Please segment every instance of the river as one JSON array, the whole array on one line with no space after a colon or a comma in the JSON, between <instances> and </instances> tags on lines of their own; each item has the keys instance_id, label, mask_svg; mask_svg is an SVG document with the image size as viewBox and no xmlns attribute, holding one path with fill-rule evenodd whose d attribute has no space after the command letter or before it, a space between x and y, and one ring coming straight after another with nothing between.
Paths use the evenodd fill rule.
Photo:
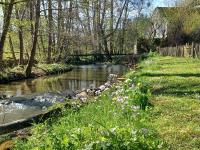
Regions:
<instances>
[{"instance_id":1,"label":"river","mask_svg":"<svg viewBox=\"0 0 200 150\"><path fill-rule=\"evenodd\" d=\"M8 97L10 97L9 100L0 100L0 124L3 124L11 122L30 117L37 114L42 113L48 107L57 102L63 102L64 98L67 94L72 93L75 91L90 88L94 88L98 87L107 81L109 74L116 74L121 77L127 70L126 66L120 65L104 65L100 64L98 65L87 65L75 66L73 70L69 72L57 75L43 77L35 79L30 79L17 82L13 82L8 84L0 84L0 94L4 94Z\"/></svg>"}]
</instances>

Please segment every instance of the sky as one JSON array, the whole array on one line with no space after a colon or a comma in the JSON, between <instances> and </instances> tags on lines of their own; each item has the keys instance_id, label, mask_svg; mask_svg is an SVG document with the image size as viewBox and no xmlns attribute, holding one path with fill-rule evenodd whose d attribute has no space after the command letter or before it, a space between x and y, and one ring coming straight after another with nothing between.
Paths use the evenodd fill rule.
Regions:
<instances>
[{"instance_id":1,"label":"sky","mask_svg":"<svg viewBox=\"0 0 200 150\"><path fill-rule=\"evenodd\" d=\"M176 0L154 0L153 6L154 8L157 7L163 7L174 6L176 4Z\"/></svg>"},{"instance_id":2,"label":"sky","mask_svg":"<svg viewBox=\"0 0 200 150\"><path fill-rule=\"evenodd\" d=\"M175 6L176 2L177 1L179 0L150 0L151 4L151 5L149 9L145 9L144 12L144 14L149 15L153 12L156 7L170 7Z\"/></svg>"}]
</instances>

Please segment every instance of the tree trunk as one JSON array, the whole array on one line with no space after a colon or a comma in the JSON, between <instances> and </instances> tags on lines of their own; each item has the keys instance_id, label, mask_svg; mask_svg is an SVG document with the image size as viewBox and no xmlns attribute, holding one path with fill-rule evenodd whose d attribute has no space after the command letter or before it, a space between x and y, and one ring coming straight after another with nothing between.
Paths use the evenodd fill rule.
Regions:
<instances>
[{"instance_id":1,"label":"tree trunk","mask_svg":"<svg viewBox=\"0 0 200 150\"><path fill-rule=\"evenodd\" d=\"M113 30L114 22L113 24L114 20L114 4L113 0L111 0L110 3L111 7L110 5L110 33L113 33L114 28ZM114 50L113 49L114 45L113 47L114 39L114 34L111 34L110 39L110 53L113 54Z\"/></svg>"},{"instance_id":2,"label":"tree trunk","mask_svg":"<svg viewBox=\"0 0 200 150\"><path fill-rule=\"evenodd\" d=\"M59 60L61 57L62 52L61 51L61 30L62 32L61 27L62 23L61 23L63 19L62 18L62 5L61 0L57 0L58 4L58 23L57 24L58 28L57 31L58 29L57 36L57 50L59 54L58 57Z\"/></svg>"},{"instance_id":3,"label":"tree trunk","mask_svg":"<svg viewBox=\"0 0 200 150\"><path fill-rule=\"evenodd\" d=\"M91 25L90 12L89 13L90 5L90 1L89 0L85 3L87 3L86 10L87 20L87 24L88 28L87 26L88 30L88 35L90 36L90 40L92 48L92 52L94 49L94 38L92 34Z\"/></svg>"},{"instance_id":4,"label":"tree trunk","mask_svg":"<svg viewBox=\"0 0 200 150\"><path fill-rule=\"evenodd\" d=\"M40 18L40 0L37 0L36 7L36 13L35 26L34 35L32 48L31 53L27 67L25 72L27 77L30 77L31 76L32 68L34 64L34 60L36 52L37 41L38 35L39 24Z\"/></svg>"},{"instance_id":5,"label":"tree trunk","mask_svg":"<svg viewBox=\"0 0 200 150\"><path fill-rule=\"evenodd\" d=\"M9 40L10 48L12 55L12 56L14 60L15 64L17 64L17 60L15 54L12 40L10 34L9 36Z\"/></svg>"},{"instance_id":6,"label":"tree trunk","mask_svg":"<svg viewBox=\"0 0 200 150\"><path fill-rule=\"evenodd\" d=\"M122 25L122 34L120 38L121 39L120 42L121 40L120 45L119 47L120 47L119 51L120 53L124 53L125 42L126 32L126 28L128 13L128 3L126 3L126 5L124 15L124 19Z\"/></svg>"},{"instance_id":7,"label":"tree trunk","mask_svg":"<svg viewBox=\"0 0 200 150\"><path fill-rule=\"evenodd\" d=\"M33 16L34 9L33 5L34 1L30 1L29 6L30 11L29 9L30 12L29 13L30 17L29 15L31 24L31 29L32 43L33 41L34 29L33 25L32 21L33 23L33 18L34 14Z\"/></svg>"},{"instance_id":8,"label":"tree trunk","mask_svg":"<svg viewBox=\"0 0 200 150\"><path fill-rule=\"evenodd\" d=\"M47 62L48 64L51 63L51 59L52 47L52 33L53 27L52 28L53 24L52 7L52 0L48 0L48 30L49 28L48 33L48 47Z\"/></svg>"},{"instance_id":9,"label":"tree trunk","mask_svg":"<svg viewBox=\"0 0 200 150\"><path fill-rule=\"evenodd\" d=\"M23 25L20 24L18 28L19 43L20 55L19 61L19 65L23 65L24 63L24 47L23 32ZM21 11L22 7L21 8L17 8L17 6L15 7L16 19L20 21L21 22L23 21L25 14L29 4L29 1L27 1L26 5L23 11Z\"/></svg>"},{"instance_id":10,"label":"tree trunk","mask_svg":"<svg viewBox=\"0 0 200 150\"><path fill-rule=\"evenodd\" d=\"M101 28L101 0L98 0L97 5L97 24L98 30L97 28L98 37L97 42L98 40L98 48L100 55L102 52L102 43Z\"/></svg>"},{"instance_id":11,"label":"tree trunk","mask_svg":"<svg viewBox=\"0 0 200 150\"><path fill-rule=\"evenodd\" d=\"M20 43L20 53L19 64L22 65L24 64L24 54L23 56L24 52L24 46L23 42L24 44L23 39L23 31L22 27L19 27L19 31L18 31Z\"/></svg>"},{"instance_id":12,"label":"tree trunk","mask_svg":"<svg viewBox=\"0 0 200 150\"><path fill-rule=\"evenodd\" d=\"M104 47L104 51L108 60L111 61L112 61L112 58L109 51L108 46L107 38L105 36L106 33L105 32L106 29L105 29L104 25L106 13L106 8L107 0L104 0L104 5L102 15L100 26L101 27L99 27L101 32L100 33L101 40L103 44L102 44Z\"/></svg>"},{"instance_id":13,"label":"tree trunk","mask_svg":"<svg viewBox=\"0 0 200 150\"><path fill-rule=\"evenodd\" d=\"M2 35L0 41L0 61L4 60L3 59L3 51L6 38L8 30L9 30L9 28L11 17L14 4L14 1L16 0L11 0L9 4L7 10L6 8L5 12L6 10L4 18L3 30Z\"/></svg>"}]
</instances>

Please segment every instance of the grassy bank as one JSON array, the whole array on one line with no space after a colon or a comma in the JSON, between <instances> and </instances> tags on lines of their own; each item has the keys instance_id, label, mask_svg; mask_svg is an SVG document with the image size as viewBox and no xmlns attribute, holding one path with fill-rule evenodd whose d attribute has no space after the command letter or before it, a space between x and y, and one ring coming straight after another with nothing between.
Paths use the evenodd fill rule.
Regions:
<instances>
[{"instance_id":1,"label":"grassy bank","mask_svg":"<svg viewBox=\"0 0 200 150\"><path fill-rule=\"evenodd\" d=\"M200 116L199 118L200 110L200 60L198 59L182 58L162 57L156 56L158 57L152 57L144 61L140 65L141 69L137 74L140 80L149 85L153 94L151 102L154 106L153 110L149 114L149 125L158 132L161 138L165 140L173 149L200 149Z\"/></svg>"},{"instance_id":2,"label":"grassy bank","mask_svg":"<svg viewBox=\"0 0 200 150\"><path fill-rule=\"evenodd\" d=\"M148 88L140 83L136 83L135 78L131 79L127 79L124 83L120 83L109 90L104 92L98 97L90 99L89 104L79 109L79 105L75 104L74 109L66 110L64 109L60 116L51 118L47 122L35 126L32 131L32 136L25 140L18 141L14 148L16 149L74 149L72 150L81 149L105 149L109 150L111 149L115 150L136 149L161 149L166 147L165 142L158 137L154 130L153 130L145 123L148 122L148 111L150 111L148 101L150 94Z\"/></svg>"},{"instance_id":3,"label":"grassy bank","mask_svg":"<svg viewBox=\"0 0 200 150\"><path fill-rule=\"evenodd\" d=\"M72 66L63 64L37 64L37 65L33 67L33 72L32 70L33 76L31 77L38 77L42 76L55 74L60 73L66 72L71 70L72 68ZM25 72L24 74L25 66L18 66L14 68L8 68L3 71L0 72L0 83L7 83L13 81L17 81L21 80L26 79Z\"/></svg>"},{"instance_id":4,"label":"grassy bank","mask_svg":"<svg viewBox=\"0 0 200 150\"><path fill-rule=\"evenodd\" d=\"M199 108L200 100L199 90L200 88L199 70L200 60L181 58L154 56L142 61L139 65L139 70L135 71L130 71L126 76L126 81L117 85L112 87L109 91L102 93L99 97L91 99L89 104L80 109L77 105L73 110L64 110L60 117L51 118L44 124L35 125L32 131L32 136L25 140L18 140L14 148L18 149L102 149L149 149L200 149L200 131L199 120L200 106Z\"/></svg>"}]
</instances>

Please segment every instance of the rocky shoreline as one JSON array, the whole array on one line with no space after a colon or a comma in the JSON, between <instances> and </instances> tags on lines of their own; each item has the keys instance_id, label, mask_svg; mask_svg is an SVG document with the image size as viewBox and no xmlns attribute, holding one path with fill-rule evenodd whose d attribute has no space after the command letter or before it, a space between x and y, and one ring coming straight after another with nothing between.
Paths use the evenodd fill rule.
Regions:
<instances>
[{"instance_id":1,"label":"rocky shoreline","mask_svg":"<svg viewBox=\"0 0 200 150\"><path fill-rule=\"evenodd\" d=\"M60 93L60 95L55 95L51 97L53 95L44 94L44 95L29 97L30 98L20 97L13 97L8 100L1 101L0 105L9 105L14 103L32 106L36 106L41 108L42 109L47 110L48 107L53 105L57 102L63 102L64 105L64 99L70 99L70 101L80 102L83 105L89 102L87 101L92 97L100 95L102 92L107 90L114 84L118 81L117 75L113 74L110 74L106 83L94 89L84 89L80 91L72 92L73 91L68 92ZM58 109L48 111L42 114L36 115L27 119L24 119L5 124L1 125L0 126L0 135L15 131L15 129L18 130L31 126L33 122L36 123L38 119L39 120L41 121L37 123L39 123L44 121L50 117L51 115L58 114L63 110L59 108L56 108ZM67 103L65 107L71 107ZM5 99L5 96L0 97Z\"/></svg>"},{"instance_id":2,"label":"rocky shoreline","mask_svg":"<svg viewBox=\"0 0 200 150\"><path fill-rule=\"evenodd\" d=\"M83 103L86 103L88 98L95 96L98 96L99 95L104 91L108 90L113 84L117 82L117 78L118 79L116 74L110 74L108 77L108 79L106 83L102 85L97 88L93 89L83 89L82 91L78 91L75 97L71 98L75 100L79 100Z\"/></svg>"}]
</instances>

